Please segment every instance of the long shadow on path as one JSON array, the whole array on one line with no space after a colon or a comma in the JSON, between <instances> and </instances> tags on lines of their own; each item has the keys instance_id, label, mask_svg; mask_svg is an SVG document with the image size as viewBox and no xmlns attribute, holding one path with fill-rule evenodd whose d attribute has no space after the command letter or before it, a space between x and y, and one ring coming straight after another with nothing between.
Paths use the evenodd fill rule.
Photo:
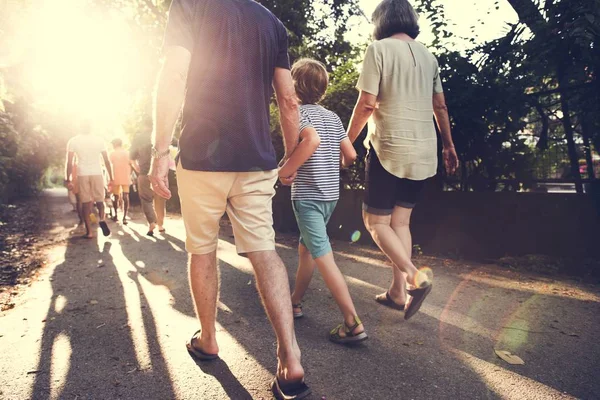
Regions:
<instances>
[{"instance_id":1,"label":"long shadow on path","mask_svg":"<svg viewBox=\"0 0 600 400\"><path fill-rule=\"evenodd\" d=\"M61 398L96 399L139 398L175 398L166 366L157 343L152 315L143 298L139 309L128 308L123 285L111 253L111 242L105 242L100 252L95 241L86 241L81 239L68 242L64 262L57 266L51 279L53 292L41 341L41 351L37 377L33 386L32 399L50 398L51 393ZM132 337L132 328L131 313L141 315L146 334L136 340ZM148 351L140 351L141 347Z\"/></svg>"}]
</instances>

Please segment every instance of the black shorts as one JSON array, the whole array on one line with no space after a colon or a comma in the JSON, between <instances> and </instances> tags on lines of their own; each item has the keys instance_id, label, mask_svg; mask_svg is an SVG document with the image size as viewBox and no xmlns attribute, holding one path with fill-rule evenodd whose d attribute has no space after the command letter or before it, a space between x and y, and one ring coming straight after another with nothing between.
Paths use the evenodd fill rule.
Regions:
<instances>
[{"instance_id":1,"label":"black shorts","mask_svg":"<svg viewBox=\"0 0 600 400\"><path fill-rule=\"evenodd\" d=\"M425 180L412 180L404 178L398 178L387 171L381 164L373 148L371 148L367 156L365 172L366 180L366 184L363 207L363 210L376 215L391 215L395 206L412 209L417 203L425 183Z\"/></svg>"}]
</instances>

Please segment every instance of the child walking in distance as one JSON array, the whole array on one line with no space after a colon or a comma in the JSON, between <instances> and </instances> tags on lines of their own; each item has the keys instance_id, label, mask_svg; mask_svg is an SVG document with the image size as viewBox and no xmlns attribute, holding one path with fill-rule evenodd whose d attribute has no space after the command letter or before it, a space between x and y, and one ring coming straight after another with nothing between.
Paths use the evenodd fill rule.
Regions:
<instances>
[{"instance_id":1,"label":"child walking in distance","mask_svg":"<svg viewBox=\"0 0 600 400\"><path fill-rule=\"evenodd\" d=\"M299 255L299 264L292 299L294 318L303 317L301 302L311 280L316 265L338 305L343 315L344 322L330 331L329 338L334 342L342 344L356 343L367 339L367 335L360 319L357 314L344 277L335 262L326 227L339 198L340 154L343 167L351 165L356 158L356 153L338 116L318 104L325 93L328 85L328 74L322 63L310 59L301 59L294 64L292 71L296 93L301 103L300 112L300 142L290 157L285 161L278 173L283 184L292 184L292 204L300 232Z\"/></svg>"}]
</instances>

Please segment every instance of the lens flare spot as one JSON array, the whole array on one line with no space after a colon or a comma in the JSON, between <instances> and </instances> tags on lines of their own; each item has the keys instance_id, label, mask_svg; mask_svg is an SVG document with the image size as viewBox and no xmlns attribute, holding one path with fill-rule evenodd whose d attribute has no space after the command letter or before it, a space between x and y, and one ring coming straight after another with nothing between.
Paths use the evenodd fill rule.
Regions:
<instances>
[{"instance_id":1,"label":"lens flare spot","mask_svg":"<svg viewBox=\"0 0 600 400\"><path fill-rule=\"evenodd\" d=\"M354 231L351 236L351 242L355 243L359 241L361 237L361 232L357 230L358 231Z\"/></svg>"},{"instance_id":2,"label":"lens flare spot","mask_svg":"<svg viewBox=\"0 0 600 400\"><path fill-rule=\"evenodd\" d=\"M427 282L431 283L433 280L433 272L430 267L424 266L420 268L419 267L415 280L416 285L419 287L425 282Z\"/></svg>"}]
</instances>

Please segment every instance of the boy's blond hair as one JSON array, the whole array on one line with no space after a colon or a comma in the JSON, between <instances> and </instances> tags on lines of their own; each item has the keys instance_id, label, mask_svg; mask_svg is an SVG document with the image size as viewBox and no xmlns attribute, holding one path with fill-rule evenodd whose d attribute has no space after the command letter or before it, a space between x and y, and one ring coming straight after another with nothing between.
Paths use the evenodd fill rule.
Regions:
<instances>
[{"instance_id":1,"label":"boy's blond hair","mask_svg":"<svg viewBox=\"0 0 600 400\"><path fill-rule=\"evenodd\" d=\"M297 96L302 104L316 104L323 98L328 87L329 79L327 71L323 63L309 58L304 58L295 62L292 67L291 72Z\"/></svg>"}]
</instances>

